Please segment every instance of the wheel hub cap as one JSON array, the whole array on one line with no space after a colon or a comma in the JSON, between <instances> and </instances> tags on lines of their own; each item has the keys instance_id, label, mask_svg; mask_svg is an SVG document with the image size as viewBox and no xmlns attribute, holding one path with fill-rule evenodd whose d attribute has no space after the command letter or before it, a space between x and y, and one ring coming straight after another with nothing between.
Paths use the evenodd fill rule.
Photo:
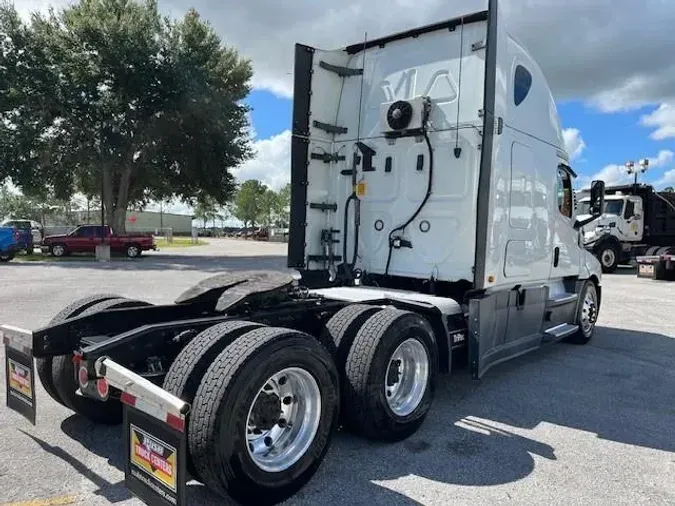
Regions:
<instances>
[{"instance_id":1,"label":"wheel hub cap","mask_svg":"<svg viewBox=\"0 0 675 506\"><path fill-rule=\"evenodd\" d=\"M595 324L597 319L597 304L595 298L595 289L588 289L584 298L582 309L581 321L582 329L585 334L588 334Z\"/></svg>"},{"instance_id":2,"label":"wheel hub cap","mask_svg":"<svg viewBox=\"0 0 675 506\"><path fill-rule=\"evenodd\" d=\"M247 418L247 445L250 457L257 466L266 472L281 472L295 464L307 451L317 433L321 417L321 392L317 382L309 372L300 368L287 368L277 373L267 380L253 402Z\"/></svg>"},{"instance_id":3,"label":"wheel hub cap","mask_svg":"<svg viewBox=\"0 0 675 506\"><path fill-rule=\"evenodd\" d=\"M615 259L615 255L613 251L611 250L605 250L602 255L603 263L605 266L609 266L613 265Z\"/></svg>"},{"instance_id":4,"label":"wheel hub cap","mask_svg":"<svg viewBox=\"0 0 675 506\"><path fill-rule=\"evenodd\" d=\"M384 387L386 399L391 410L398 416L404 417L412 413L418 406L422 400L426 391L429 374L429 359L426 349L420 341L411 338L406 340L396 349L391 358L386 374L386 378Z\"/></svg>"}]
</instances>

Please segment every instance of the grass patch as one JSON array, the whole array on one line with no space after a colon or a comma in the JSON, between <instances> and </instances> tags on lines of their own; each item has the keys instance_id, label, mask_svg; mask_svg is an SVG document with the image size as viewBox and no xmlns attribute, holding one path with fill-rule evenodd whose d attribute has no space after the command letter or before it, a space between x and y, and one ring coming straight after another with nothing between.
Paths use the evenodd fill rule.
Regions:
<instances>
[{"instance_id":1,"label":"grass patch","mask_svg":"<svg viewBox=\"0 0 675 506\"><path fill-rule=\"evenodd\" d=\"M166 239L156 239L155 242L156 246L161 249L164 248L172 248L192 247L203 246L209 243L200 239L195 243L193 243L191 238L185 237L174 237L170 244Z\"/></svg>"}]
</instances>

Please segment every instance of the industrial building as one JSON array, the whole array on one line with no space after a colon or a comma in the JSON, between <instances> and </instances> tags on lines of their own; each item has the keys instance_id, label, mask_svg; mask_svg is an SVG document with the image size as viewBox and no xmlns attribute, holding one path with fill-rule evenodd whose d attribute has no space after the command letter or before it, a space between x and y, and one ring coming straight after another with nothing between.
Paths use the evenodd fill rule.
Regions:
<instances>
[{"instance_id":1,"label":"industrial building","mask_svg":"<svg viewBox=\"0 0 675 506\"><path fill-rule=\"evenodd\" d=\"M151 211L137 211L127 210L126 226L126 230L130 232L161 233L162 230L171 229L173 235L190 235L192 230L193 216L191 215ZM76 212L79 224L100 224L101 216L100 210L91 210L87 211L80 211Z\"/></svg>"}]
</instances>

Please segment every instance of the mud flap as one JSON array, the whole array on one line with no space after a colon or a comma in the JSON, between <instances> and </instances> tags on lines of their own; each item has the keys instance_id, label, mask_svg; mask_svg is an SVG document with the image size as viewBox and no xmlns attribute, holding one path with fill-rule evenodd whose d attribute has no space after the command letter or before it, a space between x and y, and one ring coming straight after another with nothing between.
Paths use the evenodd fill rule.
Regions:
<instances>
[{"instance_id":1,"label":"mud flap","mask_svg":"<svg viewBox=\"0 0 675 506\"><path fill-rule=\"evenodd\" d=\"M34 425L36 424L36 405L34 371L32 352L28 351L28 354L21 352L5 344L6 364L6 383L7 407L14 410L24 416Z\"/></svg>"},{"instance_id":2,"label":"mud flap","mask_svg":"<svg viewBox=\"0 0 675 506\"><path fill-rule=\"evenodd\" d=\"M548 286L521 289L517 287L509 291L502 291L471 300L469 304L469 351L471 375L475 379L479 379L493 366L538 348L542 342L541 328L544 316L548 294Z\"/></svg>"},{"instance_id":3,"label":"mud flap","mask_svg":"<svg viewBox=\"0 0 675 506\"><path fill-rule=\"evenodd\" d=\"M145 504L153 506L186 505L185 483L186 479L185 459L186 453L186 440L185 433L177 430L165 423L125 403L124 408L124 423L126 456L125 463L125 486Z\"/></svg>"},{"instance_id":4,"label":"mud flap","mask_svg":"<svg viewBox=\"0 0 675 506\"><path fill-rule=\"evenodd\" d=\"M34 426L36 423L35 373L32 350L28 345L32 336L30 332L4 326L0 331L2 335L5 349L6 377L6 403L7 407L26 417Z\"/></svg>"}]
</instances>

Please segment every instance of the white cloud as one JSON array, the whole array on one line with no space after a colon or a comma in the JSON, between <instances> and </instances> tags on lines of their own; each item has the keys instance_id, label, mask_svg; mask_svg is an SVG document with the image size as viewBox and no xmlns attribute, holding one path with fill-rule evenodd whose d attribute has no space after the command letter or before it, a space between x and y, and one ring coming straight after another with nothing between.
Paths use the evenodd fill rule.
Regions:
<instances>
[{"instance_id":1,"label":"white cloud","mask_svg":"<svg viewBox=\"0 0 675 506\"><path fill-rule=\"evenodd\" d=\"M590 177L586 178L580 178L579 181L585 183L595 180L603 180L607 186L626 184L631 183L634 179L634 175L627 173L626 168L624 164L609 164L601 170ZM668 150L662 150L655 156L649 157L649 170L666 167L672 162L675 157L675 152ZM663 177L666 178L675 177L675 169L665 173ZM663 179L656 182L657 185L664 184ZM642 175L640 175L638 180L642 180Z\"/></svg>"},{"instance_id":2,"label":"white cloud","mask_svg":"<svg viewBox=\"0 0 675 506\"><path fill-rule=\"evenodd\" d=\"M257 179L272 188L277 190L290 181L290 161L291 133L289 129L279 134L268 139L254 141L252 145L255 152L254 158L244 163L241 167L234 169L233 173L239 182L249 179Z\"/></svg>"},{"instance_id":3,"label":"white cloud","mask_svg":"<svg viewBox=\"0 0 675 506\"><path fill-rule=\"evenodd\" d=\"M557 99L572 98L586 99L604 111L616 111L648 104L675 103L675 63L672 58L672 48L675 44L675 10L669 0L643 0L637 10L632 0L501 0L506 20L512 33L529 47L548 79ZM351 0L336 3L325 0L295 0L291 2L271 2L267 0L159 0L160 9L173 16L180 16L190 7L195 7L216 29L226 43L235 45L247 56L252 58L255 69L253 85L290 98L292 90L293 45L299 42L323 48L336 48L363 40L365 31L370 38L486 8L487 0L464 0L460 3L437 0L373 0L366 2ZM24 14L33 9L45 9L49 3L58 6L66 5L66 0L15 0L16 5Z\"/></svg>"},{"instance_id":4,"label":"white cloud","mask_svg":"<svg viewBox=\"0 0 675 506\"><path fill-rule=\"evenodd\" d=\"M572 160L576 160L582 153L586 147L586 145L579 129L573 128L569 128L564 130L563 129L563 134L566 150Z\"/></svg>"},{"instance_id":5,"label":"white cloud","mask_svg":"<svg viewBox=\"0 0 675 506\"><path fill-rule=\"evenodd\" d=\"M675 156L675 152L668 150L661 150L656 157L649 157L649 168L658 168L663 167L667 165L672 161Z\"/></svg>"},{"instance_id":6,"label":"white cloud","mask_svg":"<svg viewBox=\"0 0 675 506\"><path fill-rule=\"evenodd\" d=\"M671 186L675 185L675 169L668 170L670 171L665 172L662 178L658 180L655 184L660 187L663 186Z\"/></svg>"},{"instance_id":7,"label":"white cloud","mask_svg":"<svg viewBox=\"0 0 675 506\"><path fill-rule=\"evenodd\" d=\"M648 127L652 127L656 129L650 136L653 140L664 140L668 138L675 138L675 106L675 102L672 104L662 104L655 110L652 113L642 116L640 120L641 124Z\"/></svg>"}]
</instances>

